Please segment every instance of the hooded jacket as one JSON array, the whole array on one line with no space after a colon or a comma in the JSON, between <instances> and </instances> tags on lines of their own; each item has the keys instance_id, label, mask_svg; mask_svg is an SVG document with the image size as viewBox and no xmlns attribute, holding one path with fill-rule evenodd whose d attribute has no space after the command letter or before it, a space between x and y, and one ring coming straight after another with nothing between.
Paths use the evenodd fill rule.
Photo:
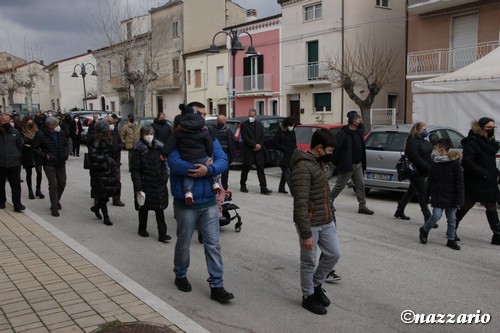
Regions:
<instances>
[{"instance_id":1,"label":"hooded jacket","mask_svg":"<svg viewBox=\"0 0 500 333\"><path fill-rule=\"evenodd\" d=\"M431 156L433 148L432 145L429 141L425 140L420 137L416 137L409 135L406 140L405 147L405 154L416 169L419 175L423 177L428 177L430 173L432 160Z\"/></svg>"},{"instance_id":2,"label":"hooded jacket","mask_svg":"<svg viewBox=\"0 0 500 333\"><path fill-rule=\"evenodd\" d=\"M8 168L20 165L20 157L23 146L22 136L18 130L12 127L7 130L2 128L0 132L0 167L4 168Z\"/></svg>"},{"instance_id":3,"label":"hooded jacket","mask_svg":"<svg viewBox=\"0 0 500 333\"><path fill-rule=\"evenodd\" d=\"M353 150L354 136L356 135L361 143L361 157L362 169L366 171L366 153L363 130L359 128L355 130L351 130L347 124L336 134L337 143L333 153L333 163L338 171L353 171L352 148Z\"/></svg>"},{"instance_id":4,"label":"hooded jacket","mask_svg":"<svg viewBox=\"0 0 500 333\"><path fill-rule=\"evenodd\" d=\"M427 198L431 196L431 203L432 207L441 208L456 208L459 206L463 206L465 193L463 172L460 159L461 153L457 151L449 151L446 156L436 156L432 162L430 176L427 185Z\"/></svg>"},{"instance_id":5,"label":"hooded jacket","mask_svg":"<svg viewBox=\"0 0 500 333\"><path fill-rule=\"evenodd\" d=\"M488 138L487 134L475 120L467 137L462 140L463 150L463 155L462 164L464 172L464 180L466 191L466 201L470 201L488 203L495 203L498 190L498 181L497 183L498 172L496 164L496 154L499 149L499 143L493 138Z\"/></svg>"},{"instance_id":6,"label":"hooded jacket","mask_svg":"<svg viewBox=\"0 0 500 333\"><path fill-rule=\"evenodd\" d=\"M320 226L335 221L335 217L331 208L330 190L328 181L325 175L321 164L311 152L303 152L299 150L295 150L291 159L291 189L294 199L294 205L293 218L298 230L301 239L306 239L312 237L311 226Z\"/></svg>"}]
</instances>

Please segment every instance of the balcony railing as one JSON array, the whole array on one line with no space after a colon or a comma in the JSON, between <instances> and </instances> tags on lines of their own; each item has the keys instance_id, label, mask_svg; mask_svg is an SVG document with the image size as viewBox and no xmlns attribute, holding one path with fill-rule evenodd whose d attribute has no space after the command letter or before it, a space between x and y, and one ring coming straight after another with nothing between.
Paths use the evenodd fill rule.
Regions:
<instances>
[{"instance_id":1,"label":"balcony railing","mask_svg":"<svg viewBox=\"0 0 500 333\"><path fill-rule=\"evenodd\" d=\"M492 51L499 46L499 41L493 41L472 46L450 49L437 49L433 50L409 53L407 61L407 75L431 74L451 72L464 67L476 61Z\"/></svg>"},{"instance_id":2,"label":"balcony railing","mask_svg":"<svg viewBox=\"0 0 500 333\"><path fill-rule=\"evenodd\" d=\"M415 14L421 14L439 10L441 10L477 1L478 0L451 0L453 1L445 0L408 0L407 3L408 12Z\"/></svg>"},{"instance_id":3,"label":"balcony railing","mask_svg":"<svg viewBox=\"0 0 500 333\"><path fill-rule=\"evenodd\" d=\"M284 83L291 85L304 85L318 83L331 83L332 79L332 72L327 62L313 62L303 64L287 66L284 67Z\"/></svg>"},{"instance_id":4,"label":"balcony railing","mask_svg":"<svg viewBox=\"0 0 500 333\"><path fill-rule=\"evenodd\" d=\"M236 77L235 83L236 94L247 94L267 92L272 92L272 74L260 74L258 75L242 76Z\"/></svg>"}]
</instances>

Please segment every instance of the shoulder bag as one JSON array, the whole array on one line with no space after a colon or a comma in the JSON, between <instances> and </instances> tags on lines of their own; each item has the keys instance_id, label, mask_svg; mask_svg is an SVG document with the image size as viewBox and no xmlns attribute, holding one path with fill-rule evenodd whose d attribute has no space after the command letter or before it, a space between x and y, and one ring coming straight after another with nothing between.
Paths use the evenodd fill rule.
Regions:
<instances>
[{"instance_id":1,"label":"shoulder bag","mask_svg":"<svg viewBox=\"0 0 500 333\"><path fill-rule=\"evenodd\" d=\"M401 157L398 161L396 165L396 168L398 176L398 180L400 181L404 180L409 179L414 176L417 172L417 171L407 157L404 152L401 152Z\"/></svg>"}]
</instances>

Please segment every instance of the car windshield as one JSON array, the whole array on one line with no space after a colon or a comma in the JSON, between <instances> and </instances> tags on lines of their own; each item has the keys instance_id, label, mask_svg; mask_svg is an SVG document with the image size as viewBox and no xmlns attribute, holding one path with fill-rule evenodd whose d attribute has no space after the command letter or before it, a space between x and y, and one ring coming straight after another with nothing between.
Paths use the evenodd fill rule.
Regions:
<instances>
[{"instance_id":1,"label":"car windshield","mask_svg":"<svg viewBox=\"0 0 500 333\"><path fill-rule=\"evenodd\" d=\"M264 129L264 133L272 133L276 132L279 128L281 120L282 119L264 119L260 121L262 122Z\"/></svg>"},{"instance_id":2,"label":"car windshield","mask_svg":"<svg viewBox=\"0 0 500 333\"><path fill-rule=\"evenodd\" d=\"M393 151L400 151L404 150L404 144L408 133L387 131L385 132L372 132L366 139L365 143L366 149L376 150Z\"/></svg>"},{"instance_id":3,"label":"car windshield","mask_svg":"<svg viewBox=\"0 0 500 333\"><path fill-rule=\"evenodd\" d=\"M306 127L297 127L295 128L296 140L298 144L305 144L309 145L311 142L311 140L313 133L317 130L321 128L317 127L310 127L304 126ZM340 128L333 128L328 130L336 137L337 133L339 132Z\"/></svg>"}]
</instances>

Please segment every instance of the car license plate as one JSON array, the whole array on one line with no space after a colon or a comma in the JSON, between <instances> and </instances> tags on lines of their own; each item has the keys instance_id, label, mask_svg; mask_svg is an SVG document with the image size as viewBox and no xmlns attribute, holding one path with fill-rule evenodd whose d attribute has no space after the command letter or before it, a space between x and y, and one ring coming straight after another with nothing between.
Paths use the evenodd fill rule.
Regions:
<instances>
[{"instance_id":1,"label":"car license plate","mask_svg":"<svg viewBox=\"0 0 500 333\"><path fill-rule=\"evenodd\" d=\"M392 181L392 176L391 174L375 173L367 173L367 178L370 179L381 180Z\"/></svg>"}]
</instances>

